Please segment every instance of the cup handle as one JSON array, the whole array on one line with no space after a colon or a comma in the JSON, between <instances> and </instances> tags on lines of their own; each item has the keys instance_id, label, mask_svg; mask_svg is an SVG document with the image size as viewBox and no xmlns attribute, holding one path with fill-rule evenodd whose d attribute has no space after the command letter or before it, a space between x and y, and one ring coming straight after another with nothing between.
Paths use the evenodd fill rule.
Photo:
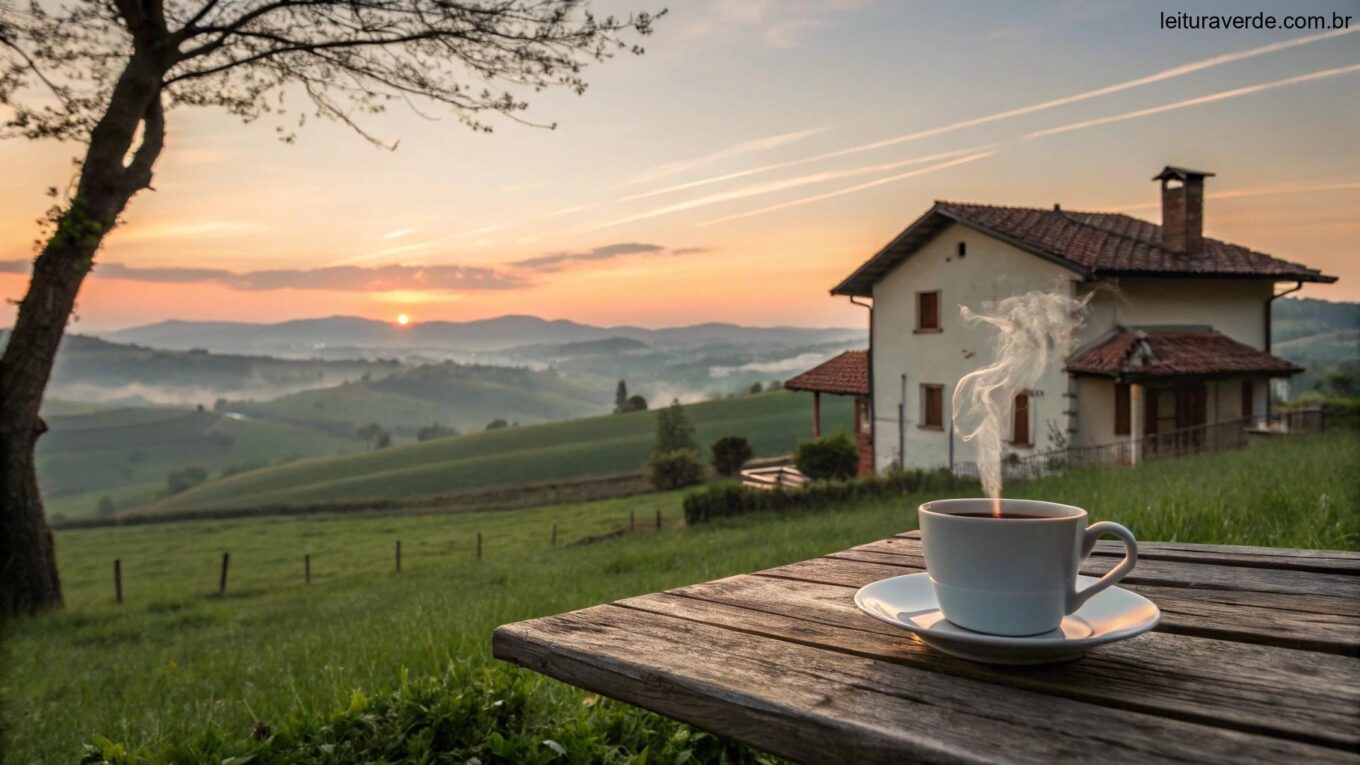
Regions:
<instances>
[{"instance_id":1,"label":"cup handle","mask_svg":"<svg viewBox=\"0 0 1360 765\"><path fill-rule=\"evenodd\" d=\"M1093 584L1080 591L1076 590L1075 579L1069 594L1066 613L1071 614L1081 607L1089 598L1115 584L1127 575L1135 567L1138 557L1136 539L1131 531L1118 523L1103 521L1092 525L1084 531L1079 562L1085 561L1092 551L1097 540L1104 535L1109 534L1121 539L1125 548L1125 556L1119 564Z\"/></svg>"}]
</instances>

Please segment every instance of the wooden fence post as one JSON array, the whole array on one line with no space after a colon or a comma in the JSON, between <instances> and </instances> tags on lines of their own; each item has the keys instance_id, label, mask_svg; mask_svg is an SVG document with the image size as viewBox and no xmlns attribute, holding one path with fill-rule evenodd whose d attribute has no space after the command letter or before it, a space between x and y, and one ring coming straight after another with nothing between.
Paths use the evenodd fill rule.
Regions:
<instances>
[{"instance_id":1,"label":"wooden fence post","mask_svg":"<svg viewBox=\"0 0 1360 765\"><path fill-rule=\"evenodd\" d=\"M483 541L481 532L477 532L477 560L481 562L483 555Z\"/></svg>"},{"instance_id":2,"label":"wooden fence post","mask_svg":"<svg viewBox=\"0 0 1360 765\"><path fill-rule=\"evenodd\" d=\"M121 572L121 559L115 559L114 564L114 578L116 602L121 605L123 601L122 579Z\"/></svg>"},{"instance_id":3,"label":"wooden fence post","mask_svg":"<svg viewBox=\"0 0 1360 765\"><path fill-rule=\"evenodd\" d=\"M229 563L230 557L228 552L224 552L222 557L219 584L219 597L224 597L227 583Z\"/></svg>"},{"instance_id":4,"label":"wooden fence post","mask_svg":"<svg viewBox=\"0 0 1360 765\"><path fill-rule=\"evenodd\" d=\"M635 511L631 510L630 511L629 531L631 532L635 531Z\"/></svg>"},{"instance_id":5,"label":"wooden fence post","mask_svg":"<svg viewBox=\"0 0 1360 765\"><path fill-rule=\"evenodd\" d=\"M655 524L655 528L659 531L662 527L662 515L660 510L657 510L656 513Z\"/></svg>"},{"instance_id":6,"label":"wooden fence post","mask_svg":"<svg viewBox=\"0 0 1360 765\"><path fill-rule=\"evenodd\" d=\"M552 526L551 545L556 548L557 542L557 525L555 522Z\"/></svg>"},{"instance_id":7,"label":"wooden fence post","mask_svg":"<svg viewBox=\"0 0 1360 765\"><path fill-rule=\"evenodd\" d=\"M306 554L304 557L304 578L306 584L310 584L311 575L310 574L310 555Z\"/></svg>"},{"instance_id":8,"label":"wooden fence post","mask_svg":"<svg viewBox=\"0 0 1360 765\"><path fill-rule=\"evenodd\" d=\"M395 545L395 569L396 573L401 573L401 544L400 540L396 540Z\"/></svg>"}]
</instances>

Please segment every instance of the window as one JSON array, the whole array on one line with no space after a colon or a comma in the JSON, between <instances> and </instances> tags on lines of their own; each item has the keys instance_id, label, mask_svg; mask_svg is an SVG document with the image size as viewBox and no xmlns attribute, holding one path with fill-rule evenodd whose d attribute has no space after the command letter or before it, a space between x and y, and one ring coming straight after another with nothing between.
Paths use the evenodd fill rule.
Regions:
<instances>
[{"instance_id":1,"label":"window","mask_svg":"<svg viewBox=\"0 0 1360 765\"><path fill-rule=\"evenodd\" d=\"M1018 446L1032 446L1030 435L1030 399L1028 391L1020 391L1014 396L1013 408L1012 443Z\"/></svg>"},{"instance_id":2,"label":"window","mask_svg":"<svg viewBox=\"0 0 1360 765\"><path fill-rule=\"evenodd\" d=\"M917 292L917 332L940 332L939 291Z\"/></svg>"},{"instance_id":3,"label":"window","mask_svg":"<svg viewBox=\"0 0 1360 765\"><path fill-rule=\"evenodd\" d=\"M921 384L921 408L920 427L925 429L943 430L943 384Z\"/></svg>"},{"instance_id":4,"label":"window","mask_svg":"<svg viewBox=\"0 0 1360 765\"><path fill-rule=\"evenodd\" d=\"M1128 383L1116 383L1114 389L1114 434L1124 436L1131 435L1131 410L1130 387Z\"/></svg>"},{"instance_id":5,"label":"window","mask_svg":"<svg viewBox=\"0 0 1360 765\"><path fill-rule=\"evenodd\" d=\"M967 251L966 242L961 241L957 243L957 257L962 258L966 257Z\"/></svg>"},{"instance_id":6,"label":"window","mask_svg":"<svg viewBox=\"0 0 1360 765\"><path fill-rule=\"evenodd\" d=\"M1252 418L1254 415L1254 388L1253 381L1249 380L1243 380L1241 386L1241 416L1244 418Z\"/></svg>"}]
</instances>

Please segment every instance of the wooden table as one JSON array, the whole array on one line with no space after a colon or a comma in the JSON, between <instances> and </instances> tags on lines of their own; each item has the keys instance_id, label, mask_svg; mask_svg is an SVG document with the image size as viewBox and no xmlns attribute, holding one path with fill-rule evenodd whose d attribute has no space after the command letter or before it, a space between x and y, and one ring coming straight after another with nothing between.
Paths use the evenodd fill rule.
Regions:
<instances>
[{"instance_id":1,"label":"wooden table","mask_svg":"<svg viewBox=\"0 0 1360 765\"><path fill-rule=\"evenodd\" d=\"M856 588L881 578L924 570L918 534L913 532L812 560L501 627L492 638L494 655L572 684L649 709L800 762L1023 761L1360 762L1360 555L1355 553L1142 542L1138 566L1123 584L1157 602L1164 615L1157 631L1096 649L1076 662L1036 667L998 667L973 663L935 652L907 633L861 613L851 601ZM1117 562L1123 550L1101 542L1082 573L1101 574Z\"/></svg>"}]
</instances>

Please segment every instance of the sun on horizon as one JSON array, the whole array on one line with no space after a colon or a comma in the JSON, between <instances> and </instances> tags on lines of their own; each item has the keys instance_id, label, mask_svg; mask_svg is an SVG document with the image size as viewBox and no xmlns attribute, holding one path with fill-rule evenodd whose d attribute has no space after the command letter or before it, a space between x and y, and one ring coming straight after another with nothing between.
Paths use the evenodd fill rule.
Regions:
<instances>
[{"instance_id":1,"label":"sun on horizon","mask_svg":"<svg viewBox=\"0 0 1360 765\"><path fill-rule=\"evenodd\" d=\"M396 318L396 323L401 326L405 326L409 325L411 320L409 315L402 313L404 314L399 314Z\"/></svg>"}]
</instances>

